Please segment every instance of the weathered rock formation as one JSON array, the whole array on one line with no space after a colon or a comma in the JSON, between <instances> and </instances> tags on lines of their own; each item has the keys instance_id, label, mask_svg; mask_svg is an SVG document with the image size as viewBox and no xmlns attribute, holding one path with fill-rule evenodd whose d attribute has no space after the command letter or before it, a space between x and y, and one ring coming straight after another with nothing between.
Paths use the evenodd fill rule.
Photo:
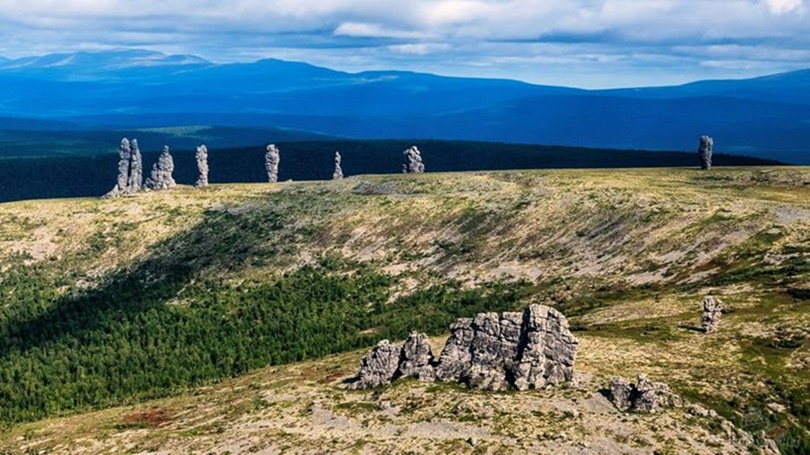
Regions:
<instances>
[{"instance_id":1,"label":"weathered rock formation","mask_svg":"<svg viewBox=\"0 0 810 455\"><path fill-rule=\"evenodd\" d=\"M137 142L134 138L131 142L128 138L123 138L120 145L119 150L118 174L115 187L104 196L107 197L115 197L132 194L136 193L142 189L142 156L138 148Z\"/></svg>"},{"instance_id":2,"label":"weathered rock formation","mask_svg":"<svg viewBox=\"0 0 810 455\"><path fill-rule=\"evenodd\" d=\"M450 326L451 334L441 355L436 376L443 381L459 381L472 387L493 390L502 390L512 386L519 390L542 387L547 384L556 385L572 380L577 341L570 332L566 318L556 310L542 305L532 305L522 313L482 313L471 319L461 319Z\"/></svg>"},{"instance_id":3,"label":"weathered rock formation","mask_svg":"<svg viewBox=\"0 0 810 455\"><path fill-rule=\"evenodd\" d=\"M403 163L402 167L403 173L422 173L426 170L421 156L421 153L416 146L413 146L403 152Z\"/></svg>"},{"instance_id":4,"label":"weathered rock formation","mask_svg":"<svg viewBox=\"0 0 810 455\"><path fill-rule=\"evenodd\" d=\"M720 318L724 308L721 301L711 296L706 296L703 301L702 326L705 333L713 333L717 331L720 322Z\"/></svg>"},{"instance_id":5,"label":"weathered rock formation","mask_svg":"<svg viewBox=\"0 0 810 455\"><path fill-rule=\"evenodd\" d=\"M333 174L333 179L343 179L344 177L343 171L341 166L342 160L340 153L336 151L334 159L335 163L335 168Z\"/></svg>"},{"instance_id":6,"label":"weathered rock formation","mask_svg":"<svg viewBox=\"0 0 810 455\"><path fill-rule=\"evenodd\" d=\"M150 177L146 181L145 188L152 190L161 190L170 189L176 187L176 183L172 176L174 168L173 159L169 151L169 146L164 146L162 152L157 161L153 166Z\"/></svg>"},{"instance_id":7,"label":"weathered rock formation","mask_svg":"<svg viewBox=\"0 0 810 455\"><path fill-rule=\"evenodd\" d=\"M208 165L208 151L206 145L201 145L197 147L196 156L197 163L199 175L197 180L195 186L199 187L203 187L208 186L209 182L208 181L209 166Z\"/></svg>"},{"instance_id":8,"label":"weathered rock formation","mask_svg":"<svg viewBox=\"0 0 810 455\"><path fill-rule=\"evenodd\" d=\"M450 326L451 334L437 363L433 361L426 335L414 334L401 346L392 346L385 339L363 359L355 387L364 388L386 383L403 376L411 376L419 379L461 382L473 388L492 390L502 390L512 387L521 390L565 383L573 381L575 356L578 342L570 332L566 318L554 309L540 305L532 305L523 312L481 313L472 318L459 319ZM392 364L399 353L396 369Z\"/></svg>"},{"instance_id":9,"label":"weathered rock formation","mask_svg":"<svg viewBox=\"0 0 810 455\"><path fill-rule=\"evenodd\" d=\"M137 193L143 189L143 168L142 155L139 149L137 139L133 138L130 142L131 151L130 168L127 186L127 193L132 194Z\"/></svg>"},{"instance_id":10,"label":"weathered rock formation","mask_svg":"<svg viewBox=\"0 0 810 455\"><path fill-rule=\"evenodd\" d=\"M427 336L423 333L414 333L403 343L400 357L398 370L396 378L403 377L413 377L423 381L433 381L435 378L435 365L434 356Z\"/></svg>"},{"instance_id":11,"label":"weathered rock formation","mask_svg":"<svg viewBox=\"0 0 810 455\"><path fill-rule=\"evenodd\" d=\"M359 373L350 387L356 389L365 389L389 384L393 381L402 377L413 377L425 381L431 381L434 377L433 365L435 361L426 335L413 333L403 344L392 344L387 340L382 340L361 360Z\"/></svg>"},{"instance_id":12,"label":"weathered rock formation","mask_svg":"<svg viewBox=\"0 0 810 455\"><path fill-rule=\"evenodd\" d=\"M129 140L127 138L123 138L119 148L119 156L117 181L115 187L105 196L114 197L125 193L127 188L127 183L129 179L129 171L131 156L131 148Z\"/></svg>"},{"instance_id":13,"label":"weathered rock formation","mask_svg":"<svg viewBox=\"0 0 810 455\"><path fill-rule=\"evenodd\" d=\"M269 144L266 148L265 162L265 166L269 182L274 183L278 182L278 176L280 157L279 149L273 144Z\"/></svg>"},{"instance_id":14,"label":"weathered rock formation","mask_svg":"<svg viewBox=\"0 0 810 455\"><path fill-rule=\"evenodd\" d=\"M681 407L683 403L682 399L671 391L666 384L654 382L648 379L645 374L640 374L635 384L618 377L612 378L609 385L610 398L615 407L621 411L626 411L644 413L654 413L663 408L672 407Z\"/></svg>"},{"instance_id":15,"label":"weathered rock formation","mask_svg":"<svg viewBox=\"0 0 810 455\"><path fill-rule=\"evenodd\" d=\"M710 169L712 164L713 144L713 140L710 136L704 135L699 138L699 145L698 152L701 164L701 169L708 170Z\"/></svg>"}]
</instances>

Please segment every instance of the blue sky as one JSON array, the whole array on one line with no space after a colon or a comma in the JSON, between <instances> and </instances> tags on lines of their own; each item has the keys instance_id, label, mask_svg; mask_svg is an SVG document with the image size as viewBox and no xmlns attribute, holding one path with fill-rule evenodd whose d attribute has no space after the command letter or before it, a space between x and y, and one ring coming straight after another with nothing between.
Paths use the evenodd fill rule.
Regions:
<instances>
[{"instance_id":1,"label":"blue sky","mask_svg":"<svg viewBox=\"0 0 810 455\"><path fill-rule=\"evenodd\" d=\"M195 54L217 62L248 61L270 57L302 61L347 71L375 69L403 69L451 75L513 78L538 83L592 88L672 84L707 78L740 78L810 67L810 5L808 0L330 0L0 0L0 55L11 58L49 53L133 47L176 53Z\"/></svg>"}]
</instances>

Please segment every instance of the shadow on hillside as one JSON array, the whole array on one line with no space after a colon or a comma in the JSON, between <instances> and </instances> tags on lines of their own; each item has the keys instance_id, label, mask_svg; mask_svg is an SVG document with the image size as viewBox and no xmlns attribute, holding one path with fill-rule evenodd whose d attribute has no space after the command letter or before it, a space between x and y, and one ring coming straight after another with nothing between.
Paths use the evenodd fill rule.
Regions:
<instances>
[{"instance_id":1,"label":"shadow on hillside","mask_svg":"<svg viewBox=\"0 0 810 455\"><path fill-rule=\"evenodd\" d=\"M705 333L705 329L701 327L699 327L692 325L686 324L682 324L677 326L680 329L697 333Z\"/></svg>"},{"instance_id":2,"label":"shadow on hillside","mask_svg":"<svg viewBox=\"0 0 810 455\"><path fill-rule=\"evenodd\" d=\"M177 235L154 246L147 258L127 269L112 274L98 287L63 297L42 313L32 316L23 315L13 316L4 322L8 335L0 339L0 356L4 357L11 351L23 352L66 338L85 344L100 333L121 319L136 320L132 315L162 307L182 295L182 290L197 279L219 280L223 273L237 271L249 265L251 259L257 257L265 258L274 256L276 247L269 241L272 233L281 229L284 224L281 213L269 210L260 210L238 214L223 210L206 212L202 221Z\"/></svg>"}]
</instances>

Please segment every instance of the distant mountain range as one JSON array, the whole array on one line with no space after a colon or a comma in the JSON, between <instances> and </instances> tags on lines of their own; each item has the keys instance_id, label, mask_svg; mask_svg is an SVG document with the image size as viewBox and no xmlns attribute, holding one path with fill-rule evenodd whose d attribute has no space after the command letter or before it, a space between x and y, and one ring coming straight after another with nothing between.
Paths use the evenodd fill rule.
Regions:
<instances>
[{"instance_id":1,"label":"distant mountain range","mask_svg":"<svg viewBox=\"0 0 810 455\"><path fill-rule=\"evenodd\" d=\"M304 64L271 59L248 63L217 64L192 55L170 55L142 50L84 52L0 60L0 130L17 131L116 130L202 125L267 132L267 142L276 131L293 131L307 139L327 137L413 139L426 138L651 150L695 150L699 134L714 135L717 150L810 165L810 69L745 80L703 81L680 86L632 89L592 90L536 85L507 80L445 77L411 72L377 71L352 74ZM11 153L0 140L0 157ZM244 145L235 134L233 146Z\"/></svg>"}]
</instances>

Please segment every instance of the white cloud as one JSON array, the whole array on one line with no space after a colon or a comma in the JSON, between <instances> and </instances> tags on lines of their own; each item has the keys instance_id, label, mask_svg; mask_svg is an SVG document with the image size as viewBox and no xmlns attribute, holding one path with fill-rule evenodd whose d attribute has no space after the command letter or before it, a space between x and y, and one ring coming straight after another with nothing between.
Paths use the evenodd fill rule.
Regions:
<instances>
[{"instance_id":1,"label":"white cloud","mask_svg":"<svg viewBox=\"0 0 810 455\"><path fill-rule=\"evenodd\" d=\"M441 43L409 43L407 44L391 45L386 48L395 53L409 55L427 55L448 50L452 48L449 44Z\"/></svg>"},{"instance_id":2,"label":"white cloud","mask_svg":"<svg viewBox=\"0 0 810 455\"><path fill-rule=\"evenodd\" d=\"M374 24L355 22L346 22L341 24L335 29L334 34L338 36L342 36L364 38L397 38L406 39L419 38L427 35L419 32L402 30L389 29L379 24Z\"/></svg>"},{"instance_id":3,"label":"white cloud","mask_svg":"<svg viewBox=\"0 0 810 455\"><path fill-rule=\"evenodd\" d=\"M0 0L0 55L13 57L45 52L135 46L198 54L218 61L275 56L352 69L376 67L463 72L488 67L503 77L559 79L575 72L597 78L660 77L665 70L678 77L711 71L710 75L734 76L734 68L756 68L760 71L792 69L803 63L795 55L805 55L802 49L810 49L810 19L802 0L374 0L137 0ZM733 46L721 53L716 46Z\"/></svg>"},{"instance_id":4,"label":"white cloud","mask_svg":"<svg viewBox=\"0 0 810 455\"><path fill-rule=\"evenodd\" d=\"M803 5L803 0L766 0L767 5L772 13L777 15L784 14L799 10Z\"/></svg>"}]
</instances>

